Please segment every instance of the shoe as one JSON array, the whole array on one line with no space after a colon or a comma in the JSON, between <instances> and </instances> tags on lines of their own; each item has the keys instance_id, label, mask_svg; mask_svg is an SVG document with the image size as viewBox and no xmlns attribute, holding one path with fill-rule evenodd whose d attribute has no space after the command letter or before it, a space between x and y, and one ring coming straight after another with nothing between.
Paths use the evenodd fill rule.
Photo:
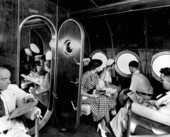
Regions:
<instances>
[{"instance_id":1,"label":"shoe","mask_svg":"<svg viewBox=\"0 0 170 137\"><path fill-rule=\"evenodd\" d=\"M99 123L97 128L97 132L99 132L100 130L101 137L108 137L106 136L106 132L102 127L100 123Z\"/></svg>"},{"instance_id":2,"label":"shoe","mask_svg":"<svg viewBox=\"0 0 170 137\"><path fill-rule=\"evenodd\" d=\"M71 101L71 104L74 110L77 111L77 106L76 108L73 102L74 101Z\"/></svg>"},{"instance_id":3,"label":"shoe","mask_svg":"<svg viewBox=\"0 0 170 137\"><path fill-rule=\"evenodd\" d=\"M115 116L117 112L115 111L117 110L111 110L112 117L113 116Z\"/></svg>"}]
</instances>

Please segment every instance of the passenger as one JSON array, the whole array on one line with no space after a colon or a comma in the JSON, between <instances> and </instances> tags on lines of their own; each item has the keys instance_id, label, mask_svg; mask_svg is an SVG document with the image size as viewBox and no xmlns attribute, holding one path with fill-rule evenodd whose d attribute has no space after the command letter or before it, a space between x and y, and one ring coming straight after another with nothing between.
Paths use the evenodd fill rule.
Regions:
<instances>
[{"instance_id":1,"label":"passenger","mask_svg":"<svg viewBox=\"0 0 170 137\"><path fill-rule=\"evenodd\" d=\"M115 63L116 62L112 59L108 59L106 63L106 68L104 68L103 72L101 74L101 80L102 78L105 82L106 87L108 87L111 83L112 85L111 71L112 68L113 70Z\"/></svg>"},{"instance_id":2,"label":"passenger","mask_svg":"<svg viewBox=\"0 0 170 137\"><path fill-rule=\"evenodd\" d=\"M113 83L112 79L113 79L111 75L111 70L114 69L115 69L115 61L112 59L108 59L106 63L106 67L103 71L100 76L100 80L101 78L105 83L105 87L107 88L106 93L107 96L111 95L114 96L114 100L116 101L118 96L118 93L121 89L120 85L117 85Z\"/></svg>"},{"instance_id":3,"label":"passenger","mask_svg":"<svg viewBox=\"0 0 170 137\"><path fill-rule=\"evenodd\" d=\"M45 76L46 72L44 69L44 66L39 63L41 62L36 62L36 68L32 71L30 72L28 76L32 77L33 78L42 77L40 76ZM21 88L24 89L28 88L34 83L26 79L25 79L23 80L22 80L21 84Z\"/></svg>"},{"instance_id":4,"label":"passenger","mask_svg":"<svg viewBox=\"0 0 170 137\"><path fill-rule=\"evenodd\" d=\"M47 92L50 88L50 80L51 66L51 60L46 60L44 63L44 70L47 72L43 81L41 85L40 85L42 89L46 90Z\"/></svg>"},{"instance_id":5,"label":"passenger","mask_svg":"<svg viewBox=\"0 0 170 137\"><path fill-rule=\"evenodd\" d=\"M126 100L128 99L127 93L131 91L138 95L139 96L144 100L148 100L152 98L153 93L153 89L151 85L149 80L144 75L140 73L139 68L139 63L136 61L131 61L129 64L129 69L132 74L130 88L128 89L124 89L120 92L119 96L119 100L122 105L124 105Z\"/></svg>"},{"instance_id":6,"label":"passenger","mask_svg":"<svg viewBox=\"0 0 170 137\"><path fill-rule=\"evenodd\" d=\"M32 75L33 77L40 76L45 76L46 72L44 69L44 65L42 65L40 61L37 61L36 64L36 68L33 70ZM30 75L31 75L31 74L30 73Z\"/></svg>"},{"instance_id":7,"label":"passenger","mask_svg":"<svg viewBox=\"0 0 170 137\"><path fill-rule=\"evenodd\" d=\"M48 97L49 93L48 92L50 88L50 80L51 64L51 60L46 60L44 63L44 68L47 73L46 74L44 78L45 79L43 79L41 84L34 88L35 87L30 87L29 92L38 97L38 98L43 104L47 106L48 104Z\"/></svg>"},{"instance_id":8,"label":"passenger","mask_svg":"<svg viewBox=\"0 0 170 137\"><path fill-rule=\"evenodd\" d=\"M38 102L32 95L27 93L19 88L17 85L13 84L12 85L10 80L11 74L9 70L3 67L0 67L0 136L17 137L31 137L25 133L27 132L27 131L23 123L18 121L14 118L15 119L9 119L9 114L17 108L15 107L21 107L21 106L30 102L34 102L35 104L35 106Z\"/></svg>"},{"instance_id":9,"label":"passenger","mask_svg":"<svg viewBox=\"0 0 170 137\"><path fill-rule=\"evenodd\" d=\"M170 78L170 68L164 68L160 70L161 76L163 83L163 85L164 89L168 90L166 94L157 100L146 100L144 101L148 101L144 103L149 103L149 105L154 106L153 109L155 109L160 112L166 114L170 114ZM128 114L128 110L126 107L122 107L124 108L121 108L116 116L111 120L110 124L113 131L116 137L122 137L123 135L123 133L125 133L127 129ZM152 122L138 116L139 117L136 117L137 124L138 124L144 127L153 131L153 132L157 134L166 133L170 133L169 128L167 126Z\"/></svg>"},{"instance_id":10,"label":"passenger","mask_svg":"<svg viewBox=\"0 0 170 137\"><path fill-rule=\"evenodd\" d=\"M97 91L96 86L98 85L99 81L99 76L97 73L101 71L101 69L102 61L97 59L93 59L88 63L89 70L84 73L82 79L81 91L82 97L82 104L89 104L92 112L93 119L94 121L105 120L108 125L110 121L110 117L109 112L112 107L113 109L114 104L112 104L107 96L101 94L101 95L93 93L93 90L96 89ZM105 125L98 124L98 132L100 129L102 137L104 137L106 136L105 133L106 132L105 127L106 129ZM104 121L103 123L105 123Z\"/></svg>"},{"instance_id":11,"label":"passenger","mask_svg":"<svg viewBox=\"0 0 170 137\"><path fill-rule=\"evenodd\" d=\"M106 69L105 67L103 71L100 75L99 85L102 85L104 86L103 89L104 90L106 90L106 96L108 96L110 100L111 100L114 105L115 103L115 107L112 109L111 114L114 115L116 114L116 106L117 102L118 94L121 89L121 86L119 85L115 85L112 81L111 70L114 69L115 69L115 63L113 59L108 59L106 63ZM102 84L102 80L104 83L104 85Z\"/></svg>"},{"instance_id":12,"label":"passenger","mask_svg":"<svg viewBox=\"0 0 170 137\"><path fill-rule=\"evenodd\" d=\"M39 61L40 63L43 67L44 69L44 63L46 59L45 60L45 55L42 55L42 56Z\"/></svg>"}]
</instances>

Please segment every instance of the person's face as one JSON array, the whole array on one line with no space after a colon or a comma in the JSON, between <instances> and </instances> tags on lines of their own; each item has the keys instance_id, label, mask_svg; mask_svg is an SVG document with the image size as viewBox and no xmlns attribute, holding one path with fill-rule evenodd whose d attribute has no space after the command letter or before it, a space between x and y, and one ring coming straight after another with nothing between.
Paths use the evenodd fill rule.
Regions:
<instances>
[{"instance_id":1,"label":"person's face","mask_svg":"<svg viewBox=\"0 0 170 137\"><path fill-rule=\"evenodd\" d=\"M133 67L129 66L129 69L132 74L133 72Z\"/></svg>"},{"instance_id":2,"label":"person's face","mask_svg":"<svg viewBox=\"0 0 170 137\"><path fill-rule=\"evenodd\" d=\"M3 69L5 70L1 70L0 75L0 91L5 90L6 90L8 86L11 82L10 80L11 74L9 71L10 70Z\"/></svg>"},{"instance_id":3,"label":"person's face","mask_svg":"<svg viewBox=\"0 0 170 137\"><path fill-rule=\"evenodd\" d=\"M170 76L166 76L162 75L162 80L163 88L167 90L170 90Z\"/></svg>"},{"instance_id":4,"label":"person's face","mask_svg":"<svg viewBox=\"0 0 170 137\"><path fill-rule=\"evenodd\" d=\"M115 67L115 64L112 64L111 66L111 70L112 68L114 71Z\"/></svg>"},{"instance_id":5,"label":"person's face","mask_svg":"<svg viewBox=\"0 0 170 137\"><path fill-rule=\"evenodd\" d=\"M96 70L96 72L100 72L102 69L102 67L97 67Z\"/></svg>"},{"instance_id":6,"label":"person's face","mask_svg":"<svg viewBox=\"0 0 170 137\"><path fill-rule=\"evenodd\" d=\"M43 66L37 66L37 72L41 72L39 71L43 70Z\"/></svg>"},{"instance_id":7,"label":"person's face","mask_svg":"<svg viewBox=\"0 0 170 137\"><path fill-rule=\"evenodd\" d=\"M42 58L40 61L41 66L42 65L44 64L44 60Z\"/></svg>"}]
</instances>

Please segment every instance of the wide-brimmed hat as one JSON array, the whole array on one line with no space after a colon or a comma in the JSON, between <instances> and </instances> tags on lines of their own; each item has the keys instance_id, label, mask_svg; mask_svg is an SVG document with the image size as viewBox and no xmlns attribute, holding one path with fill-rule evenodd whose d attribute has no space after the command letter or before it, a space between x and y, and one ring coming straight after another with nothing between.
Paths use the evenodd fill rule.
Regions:
<instances>
[{"instance_id":1,"label":"wide-brimmed hat","mask_svg":"<svg viewBox=\"0 0 170 137\"><path fill-rule=\"evenodd\" d=\"M93 59L89 62L88 67L89 65L89 69L92 69L90 70L100 67L102 65L102 61L98 59Z\"/></svg>"},{"instance_id":2,"label":"wide-brimmed hat","mask_svg":"<svg viewBox=\"0 0 170 137\"><path fill-rule=\"evenodd\" d=\"M106 67L109 66L110 66L115 63L114 59L108 59L106 63Z\"/></svg>"}]
</instances>

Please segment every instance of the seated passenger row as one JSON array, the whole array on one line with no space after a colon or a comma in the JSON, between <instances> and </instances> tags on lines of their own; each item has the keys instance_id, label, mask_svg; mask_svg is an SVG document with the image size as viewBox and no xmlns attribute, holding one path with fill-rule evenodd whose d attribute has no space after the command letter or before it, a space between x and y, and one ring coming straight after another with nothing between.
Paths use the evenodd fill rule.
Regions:
<instances>
[{"instance_id":1,"label":"seated passenger row","mask_svg":"<svg viewBox=\"0 0 170 137\"><path fill-rule=\"evenodd\" d=\"M89 104L92 114L94 121L101 121L98 125L98 127L97 132L100 128L100 132L102 137L106 137L106 135L107 131L111 133L113 131L116 137L122 137L125 132L127 128L128 117L128 113L129 109L127 107L123 107L119 110L116 110L116 104L119 103L123 106L125 105L127 101L131 98L131 102L134 101L138 101L136 102L141 103L145 102L144 104L148 106L148 103L151 99L153 95L153 88L150 83L148 79L142 74L140 73L139 68L139 63L136 61L132 61L129 63L129 67L130 71L132 74L130 87L127 89L123 89L120 93L121 86L119 85L114 86L111 80L111 74L110 72L111 68L114 68L114 60L110 59L108 60L106 64L107 64L106 68L102 70L102 72L99 76L99 71L100 73L101 69L100 67L102 63L101 60L93 59L89 62L88 68L89 67L88 71L83 74L82 83L82 111L86 111L87 107L83 107L84 104ZM114 116L110 123L110 115L111 110L115 110L118 111L118 114L114 113L115 117ZM169 71L170 69L166 68L161 70L161 74L168 73L164 71ZM108 94L109 90L111 92Z\"/></svg>"}]
</instances>

